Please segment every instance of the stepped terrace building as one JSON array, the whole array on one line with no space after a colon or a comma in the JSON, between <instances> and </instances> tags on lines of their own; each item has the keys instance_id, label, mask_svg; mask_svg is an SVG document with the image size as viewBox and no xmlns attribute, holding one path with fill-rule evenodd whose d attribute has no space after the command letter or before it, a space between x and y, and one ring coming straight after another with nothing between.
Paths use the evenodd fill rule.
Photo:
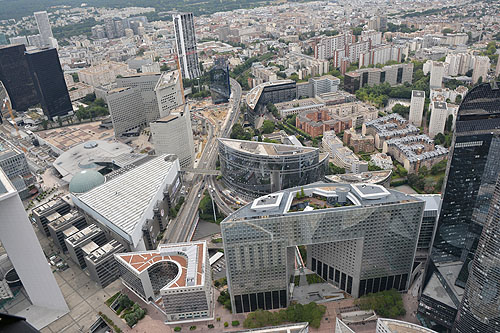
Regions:
<instances>
[{"instance_id":1,"label":"stepped terrace building","mask_svg":"<svg viewBox=\"0 0 500 333\"><path fill-rule=\"evenodd\" d=\"M221 167L222 177L227 186L244 196L253 198L283 189L307 184L321 180L325 173L329 154L321 154L318 148L258 142L220 138L218 142L219 156Z\"/></svg>"},{"instance_id":2,"label":"stepped terrace building","mask_svg":"<svg viewBox=\"0 0 500 333\"><path fill-rule=\"evenodd\" d=\"M156 250L143 252L115 254L123 284L135 293L161 310L167 317L167 321L178 321L190 319L205 318L211 317L213 312L213 297L211 272L206 241L200 241L191 243L161 244Z\"/></svg>"},{"instance_id":3,"label":"stepped terrace building","mask_svg":"<svg viewBox=\"0 0 500 333\"><path fill-rule=\"evenodd\" d=\"M315 272L325 280L355 297L390 289L407 290L413 266L425 203L420 199L376 185L362 184L327 184L317 183L289 189L260 197L227 217L221 224L222 235L227 267L227 276L233 311L237 313L253 311L257 309L274 309L288 306L290 299L290 287L294 280L296 249L297 245L307 245L307 267Z\"/></svg>"}]
</instances>

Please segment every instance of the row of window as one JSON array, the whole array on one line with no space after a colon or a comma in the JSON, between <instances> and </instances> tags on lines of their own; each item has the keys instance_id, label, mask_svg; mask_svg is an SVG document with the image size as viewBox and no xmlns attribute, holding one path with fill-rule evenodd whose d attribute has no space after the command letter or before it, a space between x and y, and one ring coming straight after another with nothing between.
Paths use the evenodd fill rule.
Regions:
<instances>
[{"instance_id":1,"label":"row of window","mask_svg":"<svg viewBox=\"0 0 500 333\"><path fill-rule=\"evenodd\" d=\"M240 313L254 311L258 309L270 310L273 309L283 308L287 307L287 294L286 290L277 290L273 291L263 292L249 294L237 295L234 296L234 301L236 313Z\"/></svg>"}]
</instances>

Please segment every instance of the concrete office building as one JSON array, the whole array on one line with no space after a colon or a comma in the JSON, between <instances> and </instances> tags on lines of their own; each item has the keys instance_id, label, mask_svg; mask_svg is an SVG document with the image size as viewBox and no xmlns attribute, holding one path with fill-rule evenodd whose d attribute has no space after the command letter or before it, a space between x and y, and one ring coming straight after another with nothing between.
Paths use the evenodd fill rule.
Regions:
<instances>
[{"instance_id":1,"label":"concrete office building","mask_svg":"<svg viewBox=\"0 0 500 333\"><path fill-rule=\"evenodd\" d=\"M146 302L151 302L165 314L167 322L172 322L202 318L212 318L214 306L211 272L209 261L207 244L204 240L190 243L162 244L155 250L144 252L139 252L115 254L119 267L123 284Z\"/></svg>"},{"instance_id":2,"label":"concrete office building","mask_svg":"<svg viewBox=\"0 0 500 333\"><path fill-rule=\"evenodd\" d=\"M429 85L431 89L437 88L441 88L442 87L443 77L445 74L445 68L444 63L440 62L432 62L430 72L430 78Z\"/></svg>"},{"instance_id":3,"label":"concrete office building","mask_svg":"<svg viewBox=\"0 0 500 333\"><path fill-rule=\"evenodd\" d=\"M140 88L123 87L113 89L107 92L106 99L108 104L110 115L112 120L115 137L126 136L138 136L141 129L147 125L146 116L143 107L142 96Z\"/></svg>"},{"instance_id":4,"label":"concrete office building","mask_svg":"<svg viewBox=\"0 0 500 333\"><path fill-rule=\"evenodd\" d=\"M0 224L0 241L15 269L28 296L32 306L22 310L18 315L26 317L28 322L39 330L70 311L47 262L46 258L27 215L21 200L12 184L2 170L0 170Z\"/></svg>"},{"instance_id":5,"label":"concrete office building","mask_svg":"<svg viewBox=\"0 0 500 333\"><path fill-rule=\"evenodd\" d=\"M340 85L340 79L336 77L329 75L323 75L325 76L309 78L311 79L309 81L312 86L313 97L321 94L328 93L337 92Z\"/></svg>"},{"instance_id":6,"label":"concrete office building","mask_svg":"<svg viewBox=\"0 0 500 333\"><path fill-rule=\"evenodd\" d=\"M66 252L67 248L65 241L66 236L68 235L63 232L73 227L79 230L83 229L88 225L84 216L80 214L75 210L74 210L66 214L62 215L56 212L50 215L54 215L56 218L47 225L51 236L55 244L61 251Z\"/></svg>"},{"instance_id":7,"label":"concrete office building","mask_svg":"<svg viewBox=\"0 0 500 333\"><path fill-rule=\"evenodd\" d=\"M418 127L422 126L422 122L425 100L425 91L412 90L412 94L411 99L409 115L409 123Z\"/></svg>"},{"instance_id":8,"label":"concrete office building","mask_svg":"<svg viewBox=\"0 0 500 333\"><path fill-rule=\"evenodd\" d=\"M174 24L175 37L176 37L177 52L182 72L182 77L188 79L194 79L201 76L201 72L198 59L195 29L194 24L194 18L192 13L178 13L172 15Z\"/></svg>"},{"instance_id":9,"label":"concrete office building","mask_svg":"<svg viewBox=\"0 0 500 333\"><path fill-rule=\"evenodd\" d=\"M446 102L433 102L431 105L431 114L429 124L429 137L434 138L439 133L444 133L446 123L448 115L448 107Z\"/></svg>"},{"instance_id":10,"label":"concrete office building","mask_svg":"<svg viewBox=\"0 0 500 333\"><path fill-rule=\"evenodd\" d=\"M250 122L254 122L259 117L263 115L266 111L266 107L269 102L274 104L293 100L297 98L296 82L292 80L287 79L285 80L281 80L263 83L251 89L246 96L247 112L246 116Z\"/></svg>"},{"instance_id":11,"label":"concrete office building","mask_svg":"<svg viewBox=\"0 0 500 333\"><path fill-rule=\"evenodd\" d=\"M120 242L127 251L147 250L156 248L158 244L157 236L168 226L170 208L175 206L177 195L181 187L179 160L173 155L161 155L159 156L148 156L125 167L108 174L105 182L82 194L71 193L72 201L85 215L89 223L96 223L106 234L108 239L114 239ZM143 228L147 223L149 228Z\"/></svg>"},{"instance_id":12,"label":"concrete office building","mask_svg":"<svg viewBox=\"0 0 500 333\"><path fill-rule=\"evenodd\" d=\"M443 189L443 200L433 245L431 260L422 287L423 291L419 301L418 311L429 327L440 324L451 331L455 322L463 323L476 332L493 332L497 329L495 316L489 317L483 310L485 305L493 311L495 297L491 298L489 294L495 287L484 287L480 295L484 300L467 296L467 305L461 306L462 294L470 295L466 285L476 271L475 265L483 265L490 262L489 255L479 244L488 245L479 240L488 220L489 208L497 209L493 200L496 181L500 172L500 133L498 129L500 121L500 94L499 83L492 82L479 85L470 90L459 107L453 139ZM494 277L489 279L488 275L494 273L484 266L486 270L482 274L491 281L495 281ZM474 258L481 258L481 262L472 263ZM461 314L457 317L459 306ZM470 319L472 314L477 319ZM475 250L483 252L478 255ZM496 235L491 233L484 236Z\"/></svg>"},{"instance_id":13,"label":"concrete office building","mask_svg":"<svg viewBox=\"0 0 500 333\"><path fill-rule=\"evenodd\" d=\"M0 168L4 171L11 182L15 187L21 199L26 199L29 195L29 190L28 186L34 182L34 179L29 169L26 157L23 152L14 150L15 149L6 148L0 144Z\"/></svg>"},{"instance_id":14,"label":"concrete office building","mask_svg":"<svg viewBox=\"0 0 500 333\"><path fill-rule=\"evenodd\" d=\"M137 74L136 72L129 69L127 64L123 63L114 62L110 61L110 62L103 63L79 70L78 73L79 82L85 83L90 85L94 87L104 86L109 84L115 82L118 75L124 76Z\"/></svg>"},{"instance_id":15,"label":"concrete office building","mask_svg":"<svg viewBox=\"0 0 500 333\"><path fill-rule=\"evenodd\" d=\"M377 321L376 329L375 333L398 333L402 332L407 333L438 333L435 331L421 326L413 323L398 320L382 318L378 318Z\"/></svg>"},{"instance_id":16,"label":"concrete office building","mask_svg":"<svg viewBox=\"0 0 500 333\"><path fill-rule=\"evenodd\" d=\"M138 88L140 92L142 104L141 110L143 114L147 125L160 117L159 106L155 92L155 88L160 78L161 74L151 73L146 73L144 74L139 74L120 77L116 79L117 88L125 87L132 88ZM137 113L140 110L136 110Z\"/></svg>"},{"instance_id":17,"label":"concrete office building","mask_svg":"<svg viewBox=\"0 0 500 333\"><path fill-rule=\"evenodd\" d=\"M487 77L490 67L490 60L488 56L476 56L474 60L473 70L472 77L472 83L474 84L478 83L480 78L481 78L482 82L486 82L487 81Z\"/></svg>"},{"instance_id":18,"label":"concrete office building","mask_svg":"<svg viewBox=\"0 0 500 333\"><path fill-rule=\"evenodd\" d=\"M227 276L233 311L237 313L254 311L258 309L274 309L288 306L290 298L290 283L294 277L295 245L307 245L307 267L334 285L355 297L394 288L400 291L408 290L425 203L419 199L378 185L358 184L309 184L260 197L227 217L221 224L221 228L227 267Z\"/></svg>"},{"instance_id":19,"label":"concrete office building","mask_svg":"<svg viewBox=\"0 0 500 333\"><path fill-rule=\"evenodd\" d=\"M152 141L157 155L164 154L173 154L177 156L181 167L192 167L195 159L195 154L193 136L189 106L188 104L184 104L173 110L170 114L151 123L150 128L152 136Z\"/></svg>"},{"instance_id":20,"label":"concrete office building","mask_svg":"<svg viewBox=\"0 0 500 333\"><path fill-rule=\"evenodd\" d=\"M117 262L114 257L114 254L123 252L125 247L115 240L111 240L100 247L97 248L84 257L87 269L92 280L97 282L101 288L104 288L117 279L120 275Z\"/></svg>"},{"instance_id":21,"label":"concrete office building","mask_svg":"<svg viewBox=\"0 0 500 333\"><path fill-rule=\"evenodd\" d=\"M368 171L368 164L365 160L360 160L358 156L350 149L342 146L342 147L335 149L332 154L333 164L341 168L344 168L347 172L358 173L364 172Z\"/></svg>"},{"instance_id":22,"label":"concrete office building","mask_svg":"<svg viewBox=\"0 0 500 333\"><path fill-rule=\"evenodd\" d=\"M65 241L69 256L70 256L74 263L76 263L80 268L84 269L87 265L85 261L84 257L89 254L100 246L104 245L107 241L105 233L97 226L94 224L90 224L90 225L66 238Z\"/></svg>"},{"instance_id":23,"label":"concrete office building","mask_svg":"<svg viewBox=\"0 0 500 333\"><path fill-rule=\"evenodd\" d=\"M51 38L53 38L53 35L51 27L49 21L48 15L46 11L38 11L40 12L35 12L34 15L37 25L42 45L46 47L51 46L52 46Z\"/></svg>"},{"instance_id":24,"label":"concrete office building","mask_svg":"<svg viewBox=\"0 0 500 333\"><path fill-rule=\"evenodd\" d=\"M48 217L55 213L62 215L69 213L71 209L71 205L65 200L56 198L49 201L32 209L32 218L36 223L40 231L48 237L50 234L48 227L48 224L56 219L54 217L50 222Z\"/></svg>"},{"instance_id":25,"label":"concrete office building","mask_svg":"<svg viewBox=\"0 0 500 333\"><path fill-rule=\"evenodd\" d=\"M31 106L39 103L39 99L26 57L24 55L26 49L25 45L9 45L0 47L0 80L3 84L8 94L12 108L18 111L25 111Z\"/></svg>"},{"instance_id":26,"label":"concrete office building","mask_svg":"<svg viewBox=\"0 0 500 333\"><path fill-rule=\"evenodd\" d=\"M29 46L29 44L26 36L14 36L9 38L9 41L11 45L18 44L22 44L25 46ZM9 44L4 44L7 45Z\"/></svg>"},{"instance_id":27,"label":"concrete office building","mask_svg":"<svg viewBox=\"0 0 500 333\"><path fill-rule=\"evenodd\" d=\"M321 154L318 148L307 147L230 139L218 138L218 145L219 158L223 180L228 187L245 197L253 198L288 188L307 184L318 181L324 176L328 160L328 154Z\"/></svg>"},{"instance_id":28,"label":"concrete office building","mask_svg":"<svg viewBox=\"0 0 500 333\"><path fill-rule=\"evenodd\" d=\"M430 253L438 219L442 201L440 194L413 194L413 196L425 202L424 212L420 229L415 260L417 261L424 262L430 257Z\"/></svg>"},{"instance_id":29,"label":"concrete office building","mask_svg":"<svg viewBox=\"0 0 500 333\"><path fill-rule=\"evenodd\" d=\"M184 97L182 96L181 79L178 69L173 71L163 72L156 85L154 88L156 95L156 99L158 104L159 116L156 120L167 116L174 110L184 102Z\"/></svg>"},{"instance_id":30,"label":"concrete office building","mask_svg":"<svg viewBox=\"0 0 500 333\"><path fill-rule=\"evenodd\" d=\"M33 81L38 94L39 100L45 115L51 119L57 116L64 116L73 111L73 109L61 66L56 48L47 49L28 51L25 52L25 56L29 65Z\"/></svg>"}]
</instances>

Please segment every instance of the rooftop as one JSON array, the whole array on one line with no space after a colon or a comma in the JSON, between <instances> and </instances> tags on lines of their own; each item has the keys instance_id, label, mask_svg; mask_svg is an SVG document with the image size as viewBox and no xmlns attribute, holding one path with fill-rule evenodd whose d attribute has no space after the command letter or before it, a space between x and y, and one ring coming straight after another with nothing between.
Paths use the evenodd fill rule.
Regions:
<instances>
[{"instance_id":1,"label":"rooftop","mask_svg":"<svg viewBox=\"0 0 500 333\"><path fill-rule=\"evenodd\" d=\"M382 324L386 326L390 331L390 333L437 333L436 331L423 327L419 325L407 322L392 319L378 318L378 325Z\"/></svg>"},{"instance_id":2,"label":"rooftop","mask_svg":"<svg viewBox=\"0 0 500 333\"><path fill-rule=\"evenodd\" d=\"M355 183L378 184L382 183L389 178L392 173L392 170L384 170L382 171L371 171L359 173L350 173L344 174L330 175L326 176L326 179L334 183L347 183L351 184Z\"/></svg>"},{"instance_id":3,"label":"rooftop","mask_svg":"<svg viewBox=\"0 0 500 333\"><path fill-rule=\"evenodd\" d=\"M395 113L391 113L391 114L369 121L365 123L366 127L373 127L380 137L385 137L402 136L414 133L419 133L419 129L415 126L411 124L405 119L400 115Z\"/></svg>"},{"instance_id":4,"label":"rooftop","mask_svg":"<svg viewBox=\"0 0 500 333\"><path fill-rule=\"evenodd\" d=\"M171 155L160 155L147 161L108 180L103 184L79 196L73 196L73 202L116 232L136 245L142 235L142 223L146 218L144 214L151 211L162 193L167 183L173 181L178 170L178 160L174 160Z\"/></svg>"},{"instance_id":5,"label":"rooftop","mask_svg":"<svg viewBox=\"0 0 500 333\"><path fill-rule=\"evenodd\" d=\"M173 70L175 71L163 72L156 85L155 90L163 88L169 85L178 81L179 75L177 70Z\"/></svg>"},{"instance_id":6,"label":"rooftop","mask_svg":"<svg viewBox=\"0 0 500 333\"><path fill-rule=\"evenodd\" d=\"M386 141L387 145L396 147L410 162L415 162L434 158L449 154L448 153L448 149L442 146L438 145L434 145L434 141L426 135L422 134L423 135L412 136L408 136L400 138L396 138Z\"/></svg>"},{"instance_id":7,"label":"rooftop","mask_svg":"<svg viewBox=\"0 0 500 333\"><path fill-rule=\"evenodd\" d=\"M248 141L242 140L232 139L218 138L219 144L222 144L239 151L252 154L264 156L285 156L310 153L315 151L319 151L319 148L306 147L293 145L289 145L269 143L253 141Z\"/></svg>"},{"instance_id":8,"label":"rooftop","mask_svg":"<svg viewBox=\"0 0 500 333\"><path fill-rule=\"evenodd\" d=\"M207 262L207 246L205 241L197 241L199 242L170 244L161 244L155 251L148 251L127 253L115 254L115 258L125 266L138 275L146 271L156 263L163 261L175 263L179 269L177 276L163 287L161 290L187 287L202 286L204 283L205 266Z\"/></svg>"},{"instance_id":9,"label":"rooftop","mask_svg":"<svg viewBox=\"0 0 500 333\"><path fill-rule=\"evenodd\" d=\"M423 91L416 90L412 90L412 97L425 97L425 92Z\"/></svg>"},{"instance_id":10,"label":"rooftop","mask_svg":"<svg viewBox=\"0 0 500 333\"><path fill-rule=\"evenodd\" d=\"M355 184L346 184L317 183L299 187L292 188L277 192L258 198L235 212L223 221L226 222L243 219L252 219L270 216L280 216L288 214L314 214L318 212L317 210L304 210L296 211L290 210L293 201L297 198L297 194L302 197L320 197L328 203L321 211L345 209L353 209L365 206L382 205L407 201L421 201L421 199L396 191L387 189L380 185L359 183Z\"/></svg>"}]
</instances>

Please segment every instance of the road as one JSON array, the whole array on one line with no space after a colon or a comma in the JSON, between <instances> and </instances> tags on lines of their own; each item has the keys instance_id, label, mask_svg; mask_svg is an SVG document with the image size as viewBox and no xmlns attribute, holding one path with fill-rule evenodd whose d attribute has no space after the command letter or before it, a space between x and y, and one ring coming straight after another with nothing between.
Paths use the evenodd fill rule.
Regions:
<instances>
[{"instance_id":1,"label":"road","mask_svg":"<svg viewBox=\"0 0 500 333\"><path fill-rule=\"evenodd\" d=\"M206 186L210 183L213 187L215 181L213 176L195 174L192 179L191 186L187 195L184 203L176 218L171 221L165 233L164 242L182 242L189 241L194 233L195 228L198 220L198 206ZM211 128L207 139L207 143L198 163L198 168L205 169L215 169L217 157L217 136L227 137L229 134L234 123L239 117L241 97L241 87L236 80L230 79L232 91L232 106L229 115L218 134L218 125L209 121L207 122ZM223 202L218 203L218 192L215 197L216 202L225 214L232 212L232 209Z\"/></svg>"}]
</instances>

